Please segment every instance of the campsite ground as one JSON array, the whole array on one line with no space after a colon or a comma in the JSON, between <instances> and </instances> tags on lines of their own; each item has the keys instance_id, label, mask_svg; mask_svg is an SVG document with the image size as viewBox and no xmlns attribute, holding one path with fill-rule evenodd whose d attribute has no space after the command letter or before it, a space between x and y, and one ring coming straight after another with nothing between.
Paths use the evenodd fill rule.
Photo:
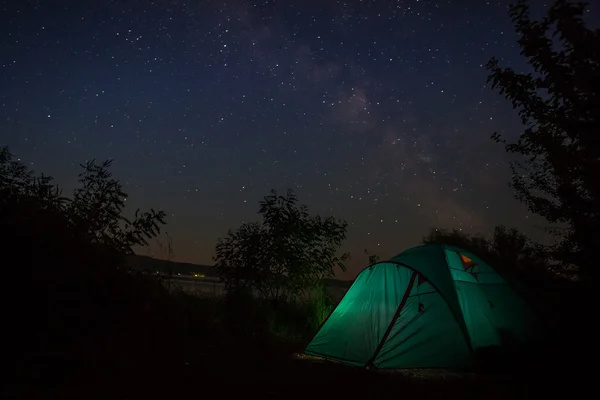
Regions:
<instances>
[{"instance_id":1,"label":"campsite ground","mask_svg":"<svg viewBox=\"0 0 600 400\"><path fill-rule=\"evenodd\" d=\"M153 344L138 337L137 340L121 335L91 339L85 346L96 349L87 356L71 357L56 354L37 361L35 371L26 381L12 381L12 395L5 398L34 399L74 398L97 399L185 399L204 396L236 396L270 398L292 397L297 398L367 398L396 399L411 395L423 398L498 399L563 398L568 393L567 399L584 390L584 386L561 374L557 375L527 371L516 376L499 375L463 374L447 372L403 371L376 372L329 362L294 358L295 345L278 344L264 339L235 338L224 332L213 332L206 335L199 335L185 343Z\"/></svg>"},{"instance_id":2,"label":"campsite ground","mask_svg":"<svg viewBox=\"0 0 600 400\"><path fill-rule=\"evenodd\" d=\"M84 306L76 321L66 332L68 340L56 348L46 347L43 354L32 346L12 345L19 353L15 376L8 379L5 398L24 399L84 398L89 399L185 399L203 396L244 395L244 397L279 398L285 397L390 398L413 395L423 398L519 399L530 398L569 398L585 390L588 371L581 362L559 363L549 357L554 364L577 365L571 371L578 378L567 377L568 368L552 373L511 365L499 375L443 373L423 373L416 371L375 372L333 363L294 358L294 353L301 351L303 342L314 328L304 329L303 310L285 308L276 313L247 301L230 305L222 298L171 294L160 285L149 285L146 280L130 279L122 291L116 291L114 296L100 301L94 297L94 311ZM23 332L39 332L40 322L29 314ZM21 334L18 339L31 345L40 340L33 336L26 340ZM63 325L62 319L52 322L53 329ZM571 351L577 343L571 340L566 343ZM79 305L81 301L67 304Z\"/></svg>"},{"instance_id":3,"label":"campsite ground","mask_svg":"<svg viewBox=\"0 0 600 400\"><path fill-rule=\"evenodd\" d=\"M115 365L107 365L93 369L81 369L71 365L69 377L54 382L29 388L23 398L145 399L149 398L184 399L209 395L272 398L292 397L297 398L329 397L344 398L401 398L411 394L420 398L500 399L559 398L567 387L560 381L542 382L538 379L529 381L518 381L513 378L456 374L382 373L369 372L361 369L332 364L295 360L251 359L242 354L230 353L204 358L200 364L180 365L158 365L154 362L119 368ZM570 386L568 393L572 396L577 392L578 386Z\"/></svg>"}]
</instances>

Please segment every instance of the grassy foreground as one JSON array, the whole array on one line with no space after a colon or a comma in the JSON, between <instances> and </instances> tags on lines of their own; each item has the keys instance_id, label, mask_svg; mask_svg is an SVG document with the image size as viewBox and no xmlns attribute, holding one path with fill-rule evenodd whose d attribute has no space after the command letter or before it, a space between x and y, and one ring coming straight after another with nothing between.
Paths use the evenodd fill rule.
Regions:
<instances>
[{"instance_id":1,"label":"grassy foreground","mask_svg":"<svg viewBox=\"0 0 600 400\"><path fill-rule=\"evenodd\" d=\"M374 372L333 363L293 357L304 346L333 305L320 292L303 302L274 304L243 298L200 297L182 293L169 293L160 282L146 276L118 272L96 289L74 293L66 286L54 292L54 307L47 320L41 318L48 310L31 309L14 339L10 349L14 362L5 392L7 398L74 398L97 399L182 398L207 395L245 394L273 398L284 396L306 397L361 396L368 398L395 398L409 394L427 398L535 398L542 396L554 398L565 389L569 395L584 390L586 367L562 368L560 372L520 371L505 371L499 375L485 375L414 371Z\"/></svg>"}]
</instances>

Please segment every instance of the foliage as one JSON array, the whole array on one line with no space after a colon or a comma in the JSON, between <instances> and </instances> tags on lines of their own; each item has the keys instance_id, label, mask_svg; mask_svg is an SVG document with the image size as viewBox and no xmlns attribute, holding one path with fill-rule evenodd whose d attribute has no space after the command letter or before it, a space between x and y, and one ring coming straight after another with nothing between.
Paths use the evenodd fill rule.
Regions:
<instances>
[{"instance_id":1,"label":"foliage","mask_svg":"<svg viewBox=\"0 0 600 400\"><path fill-rule=\"evenodd\" d=\"M479 235L475 236L470 236L460 230L454 229L450 231L443 229L433 228L422 240L424 244L441 243L460 247L482 256L489 251L489 244L486 238Z\"/></svg>"},{"instance_id":2,"label":"foliage","mask_svg":"<svg viewBox=\"0 0 600 400\"><path fill-rule=\"evenodd\" d=\"M323 285L317 285L307 296L300 298L282 298L278 301L259 297L245 296L237 291L220 300L220 305L226 317L221 326L216 327L223 334L232 335L235 341L248 341L268 347L286 346L289 351L299 351L318 330L333 308L333 302L325 291Z\"/></svg>"},{"instance_id":3,"label":"foliage","mask_svg":"<svg viewBox=\"0 0 600 400\"><path fill-rule=\"evenodd\" d=\"M42 222L50 222L38 219L42 216L51 218L54 224L60 223L64 229L68 230L77 238L78 242L84 242L91 246L98 247L115 254L133 254L132 247L136 245L148 245L147 239L154 237L160 232L159 224L164 224L165 211L150 210L145 212L136 211L134 220L130 220L122 215L127 197L119 181L113 178L109 169L113 161L106 161L98 165L93 160L81 165L83 170L79 176L80 187L75 190L71 199L62 196L62 190L52 182L52 178L44 175L37 176L14 157L6 146L0 149L0 214L6 217L2 224L17 226L28 226L43 229Z\"/></svg>"},{"instance_id":4,"label":"foliage","mask_svg":"<svg viewBox=\"0 0 600 400\"><path fill-rule=\"evenodd\" d=\"M510 68L501 68L497 59L491 59L486 66L490 73L487 81L510 101L518 111L525 128L516 143L506 143L496 132L491 138L504 143L507 152L523 155L523 161L511 164L513 172L512 185L518 199L526 204L531 211L544 217L550 222L567 226L566 230L555 230L562 240L556 248L555 255L566 264L576 265L583 279L597 280L598 270L592 253L600 244L600 237L597 233L600 229L600 142L597 137L600 127L600 29L592 30L584 26L583 15L586 3L573 3L567 0L556 0L549 9L547 15L539 21L530 19L527 1L520 0L510 7L510 15L515 26L522 55L526 57L535 73L518 73Z\"/></svg>"},{"instance_id":5,"label":"foliage","mask_svg":"<svg viewBox=\"0 0 600 400\"><path fill-rule=\"evenodd\" d=\"M378 255L370 253L366 248L364 251L365 253L368 257L368 261L369 265L372 265L378 262L379 262L380 258Z\"/></svg>"},{"instance_id":6,"label":"foliage","mask_svg":"<svg viewBox=\"0 0 600 400\"><path fill-rule=\"evenodd\" d=\"M515 228L509 229L502 225L495 227L492 237L488 239L480 235L468 235L456 229L451 231L440 229L432 229L427 236L423 238L423 243L442 243L463 248L472 252L488 262L505 274L509 275L513 278L524 281L530 285L541 285L551 278L547 256L543 247L535 243Z\"/></svg>"},{"instance_id":7,"label":"foliage","mask_svg":"<svg viewBox=\"0 0 600 400\"><path fill-rule=\"evenodd\" d=\"M69 202L66 211L69 218L78 232L86 237L93 243L100 243L123 254L133 254L132 246L137 245L148 245L147 239L155 237L160 233L159 224L164 224L165 212L152 209L145 212L135 211L135 219L131 221L122 215L127 197L119 181L115 180L109 170L113 160L108 160L99 165L93 160L81 165L83 171L79 176L80 188L75 189L72 201Z\"/></svg>"},{"instance_id":8,"label":"foliage","mask_svg":"<svg viewBox=\"0 0 600 400\"><path fill-rule=\"evenodd\" d=\"M165 215L163 211L136 212L133 222L122 216L126 195L108 170L110 162L98 164L92 161L85 164L80 175L80 186L71 198L64 197L60 189L49 176L37 175L12 155L6 146L0 149L0 245L2 249L1 263L5 268L7 282L25 284L27 293L23 298L23 284L7 285L3 291L10 304L6 302L2 312L4 325L8 327L5 340L12 344L4 356L8 363L14 365L16 374L34 376L37 368L44 368L43 376L48 376L46 366L52 357L67 359L72 356L84 361L114 358L131 361L132 369L147 352L152 343L173 343L176 330L162 327L175 324L177 311L161 284L122 268L125 254L132 252L131 246L145 244L146 240L156 235ZM155 347L154 358L169 359L174 355ZM114 340L111 346L106 346L107 339Z\"/></svg>"},{"instance_id":9,"label":"foliage","mask_svg":"<svg viewBox=\"0 0 600 400\"><path fill-rule=\"evenodd\" d=\"M285 196L278 196L274 190L260 202L259 214L263 217L261 222L244 223L235 231L230 230L225 238L219 238L216 248L215 265L220 277L224 282L228 292L237 291L257 292L260 297L278 300L290 295L298 295L308 290L325 278L333 276L335 267L345 270L344 262L348 257L348 253L338 257L336 254L346 236L347 223L330 217L311 216L306 206L297 206L297 196L290 189Z\"/></svg>"},{"instance_id":10,"label":"foliage","mask_svg":"<svg viewBox=\"0 0 600 400\"><path fill-rule=\"evenodd\" d=\"M313 333L317 331L325 321L333 310L334 304L327 291L324 283L321 283L315 287L312 293L308 296L307 300L303 303L306 308L308 317L307 319L309 332Z\"/></svg>"}]
</instances>

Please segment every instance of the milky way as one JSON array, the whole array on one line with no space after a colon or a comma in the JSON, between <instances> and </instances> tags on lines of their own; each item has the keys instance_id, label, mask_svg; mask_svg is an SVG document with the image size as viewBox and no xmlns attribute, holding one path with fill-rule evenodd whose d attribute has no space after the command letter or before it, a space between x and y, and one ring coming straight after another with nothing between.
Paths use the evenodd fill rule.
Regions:
<instances>
[{"instance_id":1,"label":"milky way","mask_svg":"<svg viewBox=\"0 0 600 400\"><path fill-rule=\"evenodd\" d=\"M419 242L432 226L485 233L500 223L535 232L537 220L512 198L509 186L510 172L503 148L489 139L494 130L513 138L520 133L519 121L509 102L486 86L485 63L494 55L505 66L524 69L505 2L465 1L304 1L300 2L192 1L40 1L4 1L0 24L2 32L0 82L0 142L37 171L52 175L68 192L76 182L78 164L89 159L114 159L113 172L125 184L131 208L163 208L168 214L168 231L174 242L175 259L210 264L216 239L243 222L257 219L258 201L273 188L281 192L292 187L312 212L344 218L350 224L345 249L354 253L347 276L352 276L366 263L365 248L385 258ZM159 247L140 251L160 256Z\"/></svg>"}]
</instances>

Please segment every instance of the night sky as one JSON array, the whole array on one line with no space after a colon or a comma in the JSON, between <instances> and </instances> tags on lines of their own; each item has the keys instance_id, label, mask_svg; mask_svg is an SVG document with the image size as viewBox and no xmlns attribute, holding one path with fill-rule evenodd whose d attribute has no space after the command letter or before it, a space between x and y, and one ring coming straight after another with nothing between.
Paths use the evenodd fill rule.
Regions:
<instances>
[{"instance_id":1,"label":"night sky","mask_svg":"<svg viewBox=\"0 0 600 400\"><path fill-rule=\"evenodd\" d=\"M519 121L509 102L486 86L487 71L482 67L492 55L502 60L501 65L523 70L527 63L521 58L505 1L289 1L91 1L13 1L2 2L0 20L0 142L36 171L51 175L69 194L76 182L79 164L89 159L114 159L113 172L125 185L130 208L163 208L168 214L166 229L172 238L176 260L211 264L216 239L244 221L257 220L258 202L273 188L283 193L291 187L311 212L343 218L350 224L345 249L355 253L345 277L353 277L366 263L365 248L386 258L418 243L431 227L489 233L497 223L515 227L535 236L542 223L514 199L508 186L510 171L503 147L489 139L494 130L513 138L520 133ZM155 245L149 253L159 257L160 249Z\"/></svg>"}]
</instances>

